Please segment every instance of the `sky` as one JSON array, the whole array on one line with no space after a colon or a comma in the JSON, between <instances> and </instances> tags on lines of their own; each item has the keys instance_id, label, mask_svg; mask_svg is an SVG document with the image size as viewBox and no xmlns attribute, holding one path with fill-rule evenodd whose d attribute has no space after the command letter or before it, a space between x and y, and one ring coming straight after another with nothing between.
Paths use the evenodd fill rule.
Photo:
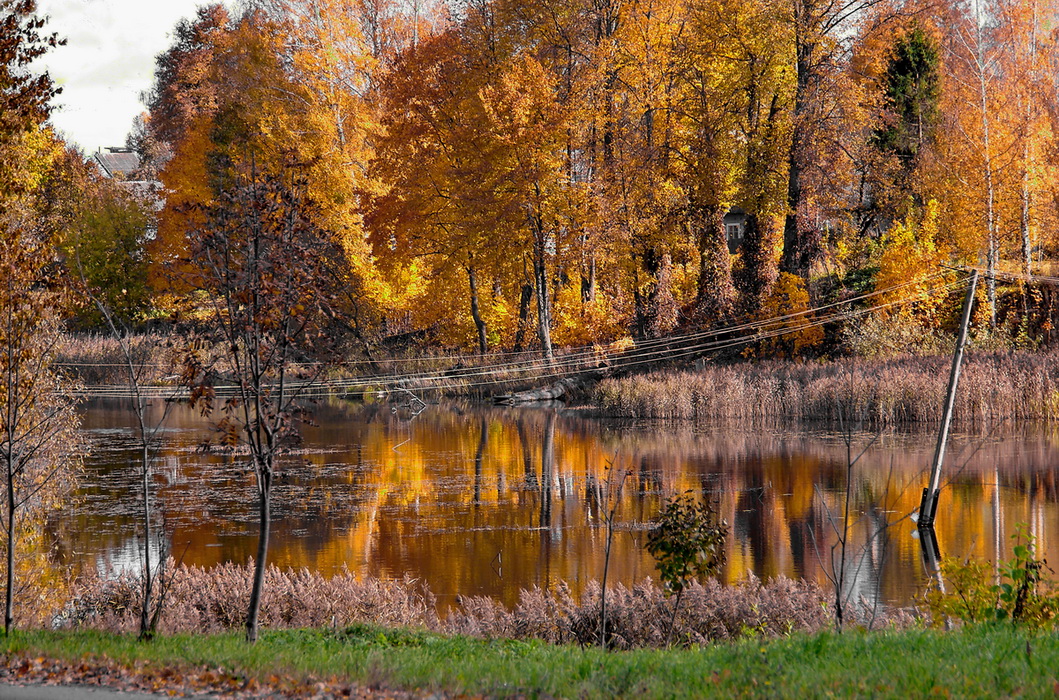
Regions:
<instances>
[{"instance_id":1,"label":"sky","mask_svg":"<svg viewBox=\"0 0 1059 700\"><path fill-rule=\"evenodd\" d=\"M134 119L144 108L139 95L151 86L155 56L170 47L172 29L180 18L191 17L204 0L38 0L38 14L51 17L45 30L56 32L67 39L67 45L48 51L37 70L48 70L53 81L64 90L55 100L51 122L67 139L88 154L106 146L123 146Z\"/></svg>"}]
</instances>

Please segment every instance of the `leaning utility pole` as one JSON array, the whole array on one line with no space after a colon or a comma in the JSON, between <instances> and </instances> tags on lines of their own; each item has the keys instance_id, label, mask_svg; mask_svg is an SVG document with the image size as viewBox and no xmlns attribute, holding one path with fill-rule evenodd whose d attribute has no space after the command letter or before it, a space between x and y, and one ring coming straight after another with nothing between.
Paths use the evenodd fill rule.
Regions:
<instances>
[{"instance_id":1,"label":"leaning utility pole","mask_svg":"<svg viewBox=\"0 0 1059 700\"><path fill-rule=\"evenodd\" d=\"M961 367L964 350L968 334L969 323L979 274L978 270L973 270L965 300L962 318L952 364L947 395L931 471L929 486L924 489L917 524L919 529L928 529L933 527L937 508L941 471Z\"/></svg>"}]
</instances>

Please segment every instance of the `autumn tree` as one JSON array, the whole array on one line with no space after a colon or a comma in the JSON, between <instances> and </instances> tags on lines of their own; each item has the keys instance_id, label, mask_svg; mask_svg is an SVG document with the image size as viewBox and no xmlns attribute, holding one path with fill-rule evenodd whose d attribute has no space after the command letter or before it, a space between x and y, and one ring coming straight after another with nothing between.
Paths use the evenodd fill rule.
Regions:
<instances>
[{"instance_id":1,"label":"autumn tree","mask_svg":"<svg viewBox=\"0 0 1059 700\"><path fill-rule=\"evenodd\" d=\"M179 290L178 262L187 258L185 235L194 204L209 199L208 188L202 157L207 147L206 125L217 108L219 96L226 95L218 78L215 55L227 36L230 20L227 12L221 4L201 7L193 20L182 19L175 28L173 46L157 56L154 85L143 97L148 107L148 114L130 136L138 151L145 169L157 175L167 193L165 207L159 214L156 235L148 247L150 280L155 289Z\"/></svg>"},{"instance_id":2,"label":"autumn tree","mask_svg":"<svg viewBox=\"0 0 1059 700\"><path fill-rule=\"evenodd\" d=\"M62 90L55 88L47 72L39 75L27 70L28 66L52 47L65 43L54 34L41 34L46 21L36 16L36 0L0 0L0 109L0 180L4 185L4 198L25 194L28 183L19 174L25 153L20 150L21 142L34 132L46 121L51 109L50 100ZM0 199L0 208L5 206Z\"/></svg>"},{"instance_id":3,"label":"autumn tree","mask_svg":"<svg viewBox=\"0 0 1059 700\"><path fill-rule=\"evenodd\" d=\"M545 359L553 359L552 329L554 302L554 275L557 265L568 252L572 230L571 215L577 211L582 189L565 176L563 157L565 113L555 105L553 80L532 56L521 55L503 65L496 82L483 89L483 99L491 136L505 145L503 151L497 153L501 182L513 209L521 213L522 219L517 233L530 257L535 288L538 337Z\"/></svg>"},{"instance_id":4,"label":"autumn tree","mask_svg":"<svg viewBox=\"0 0 1059 700\"><path fill-rule=\"evenodd\" d=\"M171 157L158 176L168 194L155 239L150 246L152 277L156 284L181 292L183 275L165 277L187 258L186 232L202 226L203 205L210 205L218 190L210 160L220 156L214 137L223 131L253 133L260 169L268 171L280 168L293 156L304 166L305 195L319 203L320 224L335 233L343 248L334 269L343 276L343 316L364 345L389 303L401 296L376 269L363 227L364 205L379 189L366 168L378 130L378 108L374 94L380 66L393 58L375 54L365 38L361 4L342 1L311 3L298 0L263 0L247 4L240 16L216 18L214 12L200 13L199 19L167 53L159 57L159 66L174 64L178 69L162 71L152 94L166 97L155 101L147 118L148 132L166 135L168 122L181 124Z\"/></svg>"},{"instance_id":5,"label":"autumn tree","mask_svg":"<svg viewBox=\"0 0 1059 700\"><path fill-rule=\"evenodd\" d=\"M175 25L173 45L156 58L155 80L153 86L144 96L150 115L145 127L152 137L175 148L186 136L198 116L214 112L219 97L216 83L212 76L213 58L219 39L223 37L230 23L229 15L222 4L201 6L193 19L182 19Z\"/></svg>"},{"instance_id":6,"label":"autumn tree","mask_svg":"<svg viewBox=\"0 0 1059 700\"><path fill-rule=\"evenodd\" d=\"M777 266L782 239L788 167L785 157L791 147L794 88L786 63L791 35L776 28L788 29L776 7L768 2L742 5L738 12L728 15L726 29L732 46L729 73L739 115L733 129L739 137L734 156L737 166L735 202L746 214L745 228L740 265L734 276L743 311L752 315L760 313L779 275Z\"/></svg>"},{"instance_id":7,"label":"autumn tree","mask_svg":"<svg viewBox=\"0 0 1059 700\"><path fill-rule=\"evenodd\" d=\"M1005 59L1012 50L1013 39L1002 16L989 13L982 3L976 1L952 5L944 19L948 29L944 38L944 65L943 117L947 138L940 156L943 170L939 177L938 198L948 210L950 234L961 252L968 257L981 258L985 264L987 308L992 329L997 324L997 283L994 275L1004 254L1008 192L1014 192L1020 150L1014 146L1018 114L1006 88L1010 84L1003 70Z\"/></svg>"},{"instance_id":8,"label":"autumn tree","mask_svg":"<svg viewBox=\"0 0 1059 700\"><path fill-rule=\"evenodd\" d=\"M386 81L386 138L380 140L376 167L387 187L371 217L376 254L384 260L410 259L426 266L431 284L442 283L433 298L457 299L460 307L469 309L478 348L484 352L495 329L498 340L514 330L514 345L522 347L531 304L535 299L537 335L545 356L551 358L556 290L570 280L565 268L581 227L577 215L585 205L585 186L570 177L566 145L571 116L559 98L563 88L531 50L523 50L489 3L472 3L456 28L421 43L401 59ZM517 322L513 317L513 297L518 297Z\"/></svg>"},{"instance_id":9,"label":"autumn tree","mask_svg":"<svg viewBox=\"0 0 1059 700\"><path fill-rule=\"evenodd\" d=\"M675 179L683 187L687 201L687 227L700 259L695 299L696 311L706 323L725 321L733 316L737 304L724 216L733 201L738 170L738 145L735 140L743 105L731 51L733 35L727 29L739 22L726 2L688 3L688 26L673 50L679 53L679 90L675 105L678 115L672 149Z\"/></svg>"},{"instance_id":10,"label":"autumn tree","mask_svg":"<svg viewBox=\"0 0 1059 700\"><path fill-rule=\"evenodd\" d=\"M601 47L610 54L609 70L604 69L604 88L612 79L616 82L605 93L613 107L607 128L611 136L602 161L601 182L605 200L600 208L615 219L620 237L627 239L628 253L633 266L631 283L635 314L634 328L641 335L658 337L673 331L679 320L679 311L685 304L677 278L680 267L673 260L684 260L690 251L684 222L686 196L674 180L674 141L680 85L677 46L686 32L682 3L649 0L630 4L610 3L616 26Z\"/></svg>"},{"instance_id":11,"label":"autumn tree","mask_svg":"<svg viewBox=\"0 0 1059 700\"><path fill-rule=\"evenodd\" d=\"M299 425L308 392L325 367L333 339L326 326L335 299L330 263L338 253L333 235L316 225L316 211L305 195L305 185L296 166L277 172L258 171L252 153L245 161L234 162L224 175L227 182L214 203L204 211L206 226L193 232L189 246L197 262L192 286L206 292L212 306L211 336L225 364L212 366L199 362L190 363L186 378L195 382L191 398L207 412L213 411L214 391L207 380L216 371L230 378L235 390L222 404L218 430L226 446L245 449L257 483L259 535L253 584L246 621L247 641L255 641L271 529L273 485L281 454L297 442ZM300 362L311 368L298 372Z\"/></svg>"},{"instance_id":12,"label":"autumn tree","mask_svg":"<svg viewBox=\"0 0 1059 700\"><path fill-rule=\"evenodd\" d=\"M154 210L144 195L122 183L100 176L97 169L75 149L67 147L58 154L39 190L38 196L41 221L60 232L57 243L62 253L67 271L76 279L83 278L103 304L122 322L132 322L145 312L151 301L148 283L146 247L154 225ZM83 305L75 310L79 324L93 326L104 322L94 305Z\"/></svg>"},{"instance_id":13,"label":"autumn tree","mask_svg":"<svg viewBox=\"0 0 1059 700\"><path fill-rule=\"evenodd\" d=\"M63 305L61 284L55 277L54 253L50 246L26 232L8 227L0 244L0 269L3 281L0 285L0 463L3 469L4 521L6 560L4 631L9 634L14 623L15 579L18 539L30 519L58 506L58 499L69 486L76 463L77 421L69 386L52 370L60 328L59 311Z\"/></svg>"},{"instance_id":14,"label":"autumn tree","mask_svg":"<svg viewBox=\"0 0 1059 700\"><path fill-rule=\"evenodd\" d=\"M819 190L819 178L828 148L827 134L832 132L832 120L839 114L833 107L843 99L837 87L843 83L839 80L849 47L849 36L855 21L863 17L866 11L880 4L880 0L786 0L778 5L791 36L788 66L793 71L794 85L790 147L786 151L787 188L783 235L782 271L805 276L821 252L821 232L811 212L813 195Z\"/></svg>"},{"instance_id":15,"label":"autumn tree","mask_svg":"<svg viewBox=\"0 0 1059 700\"><path fill-rule=\"evenodd\" d=\"M388 110L383 125L387 136L379 142L373 167L387 188L375 201L370 223L381 268L392 273L415 264L423 265L435 299L454 296L471 317L480 353L489 350L489 313L484 307L484 287L499 277L504 257L518 254L510 238L489 240L495 232L520 227L503 200L503 183L498 180L499 144L484 130L487 120L480 92L487 83L490 65L475 62L473 48L468 47L458 32L450 31L424 41L404 55L388 78L382 93ZM420 322L430 322L432 317L423 314Z\"/></svg>"},{"instance_id":16,"label":"autumn tree","mask_svg":"<svg viewBox=\"0 0 1059 700\"><path fill-rule=\"evenodd\" d=\"M75 433L77 421L66 386L52 368L64 298L52 231L37 222L35 195L57 150L55 140L44 127L55 92L49 76L30 73L26 66L59 42L55 36L43 34L44 21L36 16L34 0L0 1L0 140L0 347L0 462L3 472L5 574L5 633L10 634L15 620L16 568L20 539L31 527L29 518L53 508L69 483L76 460L69 450L77 444Z\"/></svg>"},{"instance_id":17,"label":"autumn tree","mask_svg":"<svg viewBox=\"0 0 1059 700\"><path fill-rule=\"evenodd\" d=\"M1056 56L1057 36L1045 29L1054 21L1059 8L1050 0L1008 0L998 4L995 10L1005 25L1005 32L1010 38L1011 49L1003 58L1002 71L1007 83L1004 94L1014 105L1012 124L1013 146L1016 151L1013 180L1018 203L1014 216L1017 221L1019 252L1024 273L1029 280L1033 269L1032 257L1035 241L1052 217L1047 204L1053 179L1049 177L1048 150L1046 145L1055 133L1055 115L1049 112L1049 103L1054 103L1054 82L1049 66Z\"/></svg>"}]
</instances>

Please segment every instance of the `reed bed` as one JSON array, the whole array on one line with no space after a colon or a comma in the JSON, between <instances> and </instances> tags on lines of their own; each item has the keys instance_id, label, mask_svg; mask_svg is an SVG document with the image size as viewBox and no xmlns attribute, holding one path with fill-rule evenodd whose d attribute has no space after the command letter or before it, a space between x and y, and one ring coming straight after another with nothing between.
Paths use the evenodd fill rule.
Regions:
<instances>
[{"instance_id":1,"label":"reed bed","mask_svg":"<svg viewBox=\"0 0 1059 700\"><path fill-rule=\"evenodd\" d=\"M707 366L700 371L658 372L603 380L594 390L590 401L607 415L630 418L764 422L778 419L808 421L846 421L873 426L940 423L952 357L908 357L880 360L846 359L824 363L770 361L726 366ZM953 418L961 426L987 429L1003 421L1052 420L1059 418L1059 353L999 352L965 356Z\"/></svg>"},{"instance_id":2,"label":"reed bed","mask_svg":"<svg viewBox=\"0 0 1059 700\"><path fill-rule=\"evenodd\" d=\"M287 370L292 380L312 382L309 395L329 394L345 396L353 399L404 398L409 391L426 400L460 397L480 399L550 384L573 371L595 367L605 356L603 352L587 354L557 349L556 362L561 369L551 365L532 352L517 354L494 353L482 356L467 356L445 351L427 356L397 354L369 361L356 359L335 360L323 367L315 362L293 363ZM207 353L215 381L222 384L235 383L226 358L219 348L206 349L192 338L147 333L129 336L127 340L141 385L171 385L181 373L181 362L193 344L196 353ZM58 348L56 366L85 387L128 386L128 361L119 342L109 334L65 334Z\"/></svg>"},{"instance_id":3,"label":"reed bed","mask_svg":"<svg viewBox=\"0 0 1059 700\"><path fill-rule=\"evenodd\" d=\"M106 385L127 385L129 381L127 358L118 340L107 334L68 334L63 337L59 345L55 363L62 370L85 386ZM153 334L130 335L127 340L140 384L150 384L162 382L175 371L175 354L171 340L165 336Z\"/></svg>"},{"instance_id":4,"label":"reed bed","mask_svg":"<svg viewBox=\"0 0 1059 700\"><path fill-rule=\"evenodd\" d=\"M599 632L600 586L592 583L578 599L562 583L553 592L535 588L522 591L519 604L511 610L495 600L482 597L463 598L447 615L439 615L434 597L427 587L412 579L387 581L345 573L330 577L307 571L284 571L271 566L267 573L260 618L263 628L344 627L359 624L417 628L483 638L538 639L552 643L597 644ZM711 581L686 588L672 638L686 645L743 637L748 634L776 637L798 630L812 632L831 626L824 591L814 584L779 578L766 583L754 579L732 587ZM159 631L163 634L216 632L243 627L253 567L226 564L211 568L178 566L160 618ZM127 573L112 580L96 576L81 582L75 598L53 620L53 627L63 629L87 628L113 632L132 632L138 628L141 593L140 578ZM622 649L663 646L668 628L672 602L655 583L647 580L631 588L618 586L607 589L608 644Z\"/></svg>"}]
</instances>

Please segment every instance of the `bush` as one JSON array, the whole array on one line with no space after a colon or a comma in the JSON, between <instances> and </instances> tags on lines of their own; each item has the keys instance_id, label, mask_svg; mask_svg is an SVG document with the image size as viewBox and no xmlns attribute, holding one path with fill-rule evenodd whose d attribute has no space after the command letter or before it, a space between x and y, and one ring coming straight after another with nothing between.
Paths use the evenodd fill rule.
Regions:
<instances>
[{"instance_id":1,"label":"bush","mask_svg":"<svg viewBox=\"0 0 1059 700\"><path fill-rule=\"evenodd\" d=\"M339 626L368 623L390 626L422 626L431 624L436 617L433 595L414 580L384 581L372 578L361 579L348 572L329 577L305 570L287 571L268 567L259 618L263 626L281 628ZM174 573L172 585L167 592L159 622L159 632L166 634L194 632L215 632L242 627L245 621L254 565L242 566L228 563L208 569L191 566L174 567L171 560L167 568ZM95 577L81 582L79 594L53 622L56 627L86 627L127 633L137 629L142 597L142 586L139 576L125 574L113 579Z\"/></svg>"},{"instance_id":2,"label":"bush","mask_svg":"<svg viewBox=\"0 0 1059 700\"><path fill-rule=\"evenodd\" d=\"M1054 627L1059 616L1059 591L1054 582L1044 576L1045 571L1050 571L1044 561L1035 558L1035 539L1022 524L1015 526L1013 559L999 564L996 573L990 564L981 560L946 558L941 564L941 574L946 584L945 589L934 581L924 597L935 625L942 625L946 620L953 619L969 624L1006 620L1033 628Z\"/></svg>"},{"instance_id":3,"label":"bush","mask_svg":"<svg viewBox=\"0 0 1059 700\"><path fill-rule=\"evenodd\" d=\"M646 548L655 560L663 585L668 592L681 593L692 579L713 577L718 574L725 561L724 543L727 533L727 523L719 521L714 510L709 503L696 500L689 491L666 502L653 529L649 533Z\"/></svg>"}]
</instances>

